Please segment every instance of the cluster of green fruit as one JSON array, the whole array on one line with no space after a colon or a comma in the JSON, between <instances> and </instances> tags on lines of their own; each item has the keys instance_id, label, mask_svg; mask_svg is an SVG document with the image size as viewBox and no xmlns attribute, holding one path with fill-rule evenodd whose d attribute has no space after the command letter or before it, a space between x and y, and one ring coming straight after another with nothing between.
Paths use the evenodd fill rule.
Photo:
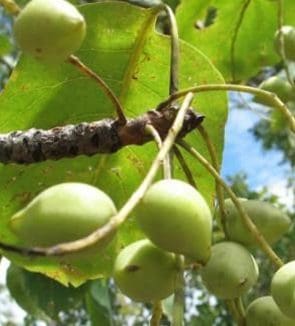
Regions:
<instances>
[{"instance_id":1,"label":"cluster of green fruit","mask_svg":"<svg viewBox=\"0 0 295 326\"><path fill-rule=\"evenodd\" d=\"M175 289L177 276L180 271L175 254L183 254L188 262L195 262L203 266L200 271L203 282L208 290L219 298L228 299L238 298L252 287L258 279L258 267L253 257L246 248L255 246L255 240L242 223L235 207L230 200L225 200L226 222L230 239L211 246L212 228L212 217L206 202L197 190L181 180L168 179L156 182L148 190L134 211L135 217L147 238L130 244L119 253L114 263L114 279L123 293L135 301L150 302L161 300L172 294ZM116 208L112 201L104 192L90 185L78 183L63 183L49 188L41 193L23 209L14 215L10 222L10 227L23 243L30 246L51 246L62 242L76 240L85 236L108 222L116 213ZM249 304L247 316L250 325L259 325L258 321L267 325L270 317L281 321L287 320L289 324L294 321L295 302L294 298L295 284L295 261L283 266L275 275L272 282L272 295L275 301L270 297L260 298ZM279 210L267 203L251 200L240 199L240 203L269 243L277 241L290 227L290 219ZM93 246L92 250L101 250L115 237L113 232L103 242ZM85 259L94 259L89 255L85 255ZM217 220L220 220L220 213L217 213ZM270 309L272 314L264 313Z\"/></svg>"},{"instance_id":2,"label":"cluster of green fruit","mask_svg":"<svg viewBox=\"0 0 295 326\"><path fill-rule=\"evenodd\" d=\"M275 94L279 97L282 102L286 104L290 111L295 113L295 90L294 86L290 84L286 77L272 76L260 84L259 88L266 91L271 92ZM284 42L284 51L286 59L291 62L295 62L295 27L291 26L283 26L281 30L281 34ZM276 110L273 116L275 123L274 127L280 128L284 127L285 119ZM261 96L258 95L254 97L254 101L258 103L262 104L266 106L272 106L272 102L268 100ZM280 48L280 34L278 30L275 34L275 48L278 54L281 55Z\"/></svg>"}]
</instances>

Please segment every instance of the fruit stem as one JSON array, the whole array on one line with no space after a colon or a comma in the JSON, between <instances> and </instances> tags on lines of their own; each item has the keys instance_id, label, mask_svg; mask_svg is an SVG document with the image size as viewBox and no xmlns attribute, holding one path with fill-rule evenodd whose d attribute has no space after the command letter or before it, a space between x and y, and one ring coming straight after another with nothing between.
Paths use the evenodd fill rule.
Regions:
<instances>
[{"instance_id":1,"label":"fruit stem","mask_svg":"<svg viewBox=\"0 0 295 326\"><path fill-rule=\"evenodd\" d=\"M179 42L178 29L176 19L174 14L172 10L168 5L164 5L163 8L166 12L168 17L170 26L171 46L170 68L170 74L169 95L173 94L177 92L179 87L179 82L178 78L179 74Z\"/></svg>"},{"instance_id":2,"label":"fruit stem","mask_svg":"<svg viewBox=\"0 0 295 326\"><path fill-rule=\"evenodd\" d=\"M0 248L26 255L53 256L58 256L79 251L95 244L117 230L120 225L125 221L144 195L153 181L163 160L174 144L178 134L182 127L186 113L193 99L193 93L188 93L184 100L168 133L159 152L158 153L143 181L116 215L111 218L110 221L100 228L96 230L89 235L85 237L75 241L59 244L48 248L40 247L27 248L1 243L0 244Z\"/></svg>"},{"instance_id":3,"label":"fruit stem","mask_svg":"<svg viewBox=\"0 0 295 326\"><path fill-rule=\"evenodd\" d=\"M278 9L277 13L278 27L278 33L279 47L279 53L281 57L283 62L283 66L288 80L291 85L294 86L294 82L290 73L290 72L287 61L285 52L285 48L284 44L285 42L282 29L284 21L283 6L283 2L282 0L278 0Z\"/></svg>"},{"instance_id":4,"label":"fruit stem","mask_svg":"<svg viewBox=\"0 0 295 326\"><path fill-rule=\"evenodd\" d=\"M233 302L236 308L236 310L238 314L238 325L241 326L245 326L246 324L245 316L245 312L243 304L241 297L234 299Z\"/></svg>"},{"instance_id":5,"label":"fruit stem","mask_svg":"<svg viewBox=\"0 0 295 326\"><path fill-rule=\"evenodd\" d=\"M112 102L115 107L116 112L118 117L118 121L120 125L125 125L127 122L127 120L124 113L124 110L118 98L115 94L100 76L98 75L80 60L77 56L71 55L68 59L68 62L76 67L81 73L94 80L99 86L103 91L105 94Z\"/></svg>"},{"instance_id":6,"label":"fruit stem","mask_svg":"<svg viewBox=\"0 0 295 326\"><path fill-rule=\"evenodd\" d=\"M285 117L289 123L290 128L295 134L295 118L284 103L279 99L275 93L268 92L261 89L249 86L230 84L211 84L207 85L200 85L185 89L171 95L168 99L158 105L157 110L158 110L168 105L174 101L184 96L189 92L193 93L197 93L215 91L235 91L247 93L260 96L266 100L271 101L270 105L274 108L280 111Z\"/></svg>"},{"instance_id":7,"label":"fruit stem","mask_svg":"<svg viewBox=\"0 0 295 326\"><path fill-rule=\"evenodd\" d=\"M20 13L21 9L13 0L0 0L0 5L2 5L6 11L10 14L14 16L16 16Z\"/></svg>"},{"instance_id":8,"label":"fruit stem","mask_svg":"<svg viewBox=\"0 0 295 326\"><path fill-rule=\"evenodd\" d=\"M171 326L181 326L183 325L184 315L184 301L185 295L184 290L185 286L184 277L184 257L181 255L176 255L176 261L178 269L178 272L176 278L175 285L174 298L172 316L172 322Z\"/></svg>"},{"instance_id":9,"label":"fruit stem","mask_svg":"<svg viewBox=\"0 0 295 326\"><path fill-rule=\"evenodd\" d=\"M150 321L150 326L160 326L160 323L162 315L162 306L161 301L158 301L153 303L152 316L151 320Z\"/></svg>"},{"instance_id":10,"label":"fruit stem","mask_svg":"<svg viewBox=\"0 0 295 326\"><path fill-rule=\"evenodd\" d=\"M203 139L208 149L211 159L212 165L216 171L220 172L220 166L218 162L218 159L216 150L214 145L210 138L209 134L208 133L204 127L200 125L197 128ZM225 235L225 238L229 238L228 234L229 235L226 222L226 216L224 202L224 194L222 186L217 182L215 182L217 200L220 211L221 221L223 231Z\"/></svg>"},{"instance_id":11,"label":"fruit stem","mask_svg":"<svg viewBox=\"0 0 295 326\"><path fill-rule=\"evenodd\" d=\"M186 176L188 183L194 187L194 188L198 189L197 185L195 181L192 173L180 150L175 146L173 146L173 151L177 159L180 164L182 169Z\"/></svg>"},{"instance_id":12,"label":"fruit stem","mask_svg":"<svg viewBox=\"0 0 295 326\"><path fill-rule=\"evenodd\" d=\"M181 146L200 162L208 171L215 179L224 189L232 200L235 206L238 211L243 223L245 226L253 236L261 248L266 254L276 267L279 268L284 264L283 262L276 254L269 245L268 243L252 221L242 206L234 193L230 188L224 181L219 174L209 162L195 149L188 144L183 140L178 140L177 143Z\"/></svg>"}]
</instances>

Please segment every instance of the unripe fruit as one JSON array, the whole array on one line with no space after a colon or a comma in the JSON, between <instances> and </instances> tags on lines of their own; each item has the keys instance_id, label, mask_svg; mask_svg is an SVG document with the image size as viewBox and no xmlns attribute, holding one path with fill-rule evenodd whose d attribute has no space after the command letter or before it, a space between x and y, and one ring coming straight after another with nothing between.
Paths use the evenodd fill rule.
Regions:
<instances>
[{"instance_id":1,"label":"unripe fruit","mask_svg":"<svg viewBox=\"0 0 295 326\"><path fill-rule=\"evenodd\" d=\"M218 297L225 299L231 299L239 297L250 289L256 282L259 274L258 267L252 255L242 246L233 242L222 242L214 245L212 248L212 254L207 264L201 270L201 276L204 283L208 290Z\"/></svg>"},{"instance_id":2,"label":"unripe fruit","mask_svg":"<svg viewBox=\"0 0 295 326\"><path fill-rule=\"evenodd\" d=\"M249 326L295 326L295 320L290 319L282 313L276 304L271 296L265 296L257 299L252 302L248 307L246 313L246 325Z\"/></svg>"},{"instance_id":3,"label":"unripe fruit","mask_svg":"<svg viewBox=\"0 0 295 326\"><path fill-rule=\"evenodd\" d=\"M108 222L112 216L116 215L116 209L111 199L102 191L90 185L79 183L63 183L51 187L42 192L29 203L26 207L15 214L10 221L10 227L19 238L28 246L49 246L64 242L76 240L88 235L95 230ZM113 235L106 239L110 241Z\"/></svg>"},{"instance_id":4,"label":"unripe fruit","mask_svg":"<svg viewBox=\"0 0 295 326\"><path fill-rule=\"evenodd\" d=\"M212 219L210 210L206 202L197 190L188 184L179 180L168 179L157 182L151 186L135 210L135 214L138 222L145 235L156 245L165 250L184 255L194 261L204 264L210 258Z\"/></svg>"},{"instance_id":5,"label":"unripe fruit","mask_svg":"<svg viewBox=\"0 0 295 326\"><path fill-rule=\"evenodd\" d=\"M23 51L31 55L41 61L49 63L58 63L65 60L74 52L79 49L84 39L86 32L86 24L84 18L74 6L68 2L63 0L33 0L28 3L15 20L14 29L14 34L16 42Z\"/></svg>"},{"instance_id":6,"label":"unripe fruit","mask_svg":"<svg viewBox=\"0 0 295 326\"><path fill-rule=\"evenodd\" d=\"M269 92L274 93L279 97L281 101L285 103L287 102L295 99L295 94L294 90L288 81L276 76L272 76L266 80L261 83L259 87L261 89ZM270 101L269 101L263 97L257 95L252 99L256 102L267 106L271 106L274 104Z\"/></svg>"},{"instance_id":7,"label":"unripe fruit","mask_svg":"<svg viewBox=\"0 0 295 326\"><path fill-rule=\"evenodd\" d=\"M274 300L282 312L287 316L294 319L294 326L295 324L295 260L286 264L279 269L274 275L272 279L271 286L271 293Z\"/></svg>"},{"instance_id":8,"label":"unripe fruit","mask_svg":"<svg viewBox=\"0 0 295 326\"><path fill-rule=\"evenodd\" d=\"M149 240L145 239L133 243L124 248L119 254L116 259L114 267L114 278L116 283L122 292L127 296L136 301L145 302L159 301L167 297L173 293L175 288L175 282L178 271L174 254L166 252L154 246Z\"/></svg>"},{"instance_id":9,"label":"unripe fruit","mask_svg":"<svg viewBox=\"0 0 295 326\"><path fill-rule=\"evenodd\" d=\"M283 26L282 28L282 32L284 41L284 45L285 55L288 60L295 61L295 28L292 26ZM280 51L279 50L280 46L279 35L279 31L276 31L275 36L275 48L278 54L280 55Z\"/></svg>"},{"instance_id":10,"label":"unripe fruit","mask_svg":"<svg viewBox=\"0 0 295 326\"><path fill-rule=\"evenodd\" d=\"M270 244L274 243L280 239L283 235L290 228L291 222L290 218L283 212L269 203L257 200L251 200L239 199L240 203L248 215L261 233ZM247 246L257 246L257 242L253 236L244 225L241 217L231 199L226 199L225 203L226 223L229 239L240 243ZM219 209L217 209L217 220L220 225L221 223L221 218Z\"/></svg>"}]
</instances>

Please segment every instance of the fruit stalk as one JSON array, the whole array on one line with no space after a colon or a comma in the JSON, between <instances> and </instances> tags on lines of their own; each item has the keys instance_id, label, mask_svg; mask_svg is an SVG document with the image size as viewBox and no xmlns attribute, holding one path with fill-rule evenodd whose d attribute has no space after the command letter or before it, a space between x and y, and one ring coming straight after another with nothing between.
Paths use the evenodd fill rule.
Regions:
<instances>
[{"instance_id":1,"label":"fruit stalk","mask_svg":"<svg viewBox=\"0 0 295 326\"><path fill-rule=\"evenodd\" d=\"M223 180L218 173L208 161L195 149L189 145L183 140L178 140L178 144L179 144L187 151L199 161L210 173L214 177L217 183L218 181L224 189L232 200L238 211L246 228L247 228L255 238L260 247L266 254L272 262L279 269L283 264L282 260L280 259L269 245L245 211L241 205L238 199L234 193L227 185Z\"/></svg>"},{"instance_id":2,"label":"fruit stalk","mask_svg":"<svg viewBox=\"0 0 295 326\"><path fill-rule=\"evenodd\" d=\"M83 74L94 80L99 86L103 91L107 97L111 100L115 108L118 118L118 120L119 124L123 125L127 123L127 120L125 116L123 108L119 100L115 94L109 87L101 77L93 71L86 65L76 56L72 55L70 55L69 59L68 57L68 62L74 66Z\"/></svg>"},{"instance_id":3,"label":"fruit stalk","mask_svg":"<svg viewBox=\"0 0 295 326\"><path fill-rule=\"evenodd\" d=\"M69 253L77 252L103 240L116 230L125 221L144 195L153 181L163 160L174 144L176 139L183 127L183 123L186 117L186 115L193 98L193 93L188 93L180 109L177 113L176 117L164 141L161 149L154 160L147 174L141 184L131 196L118 213L118 214L111 218L110 221L103 226L92 233L88 236L75 241L60 244L50 247L45 248L41 247L25 248L7 244L0 242L0 248L27 255L48 256L60 256Z\"/></svg>"},{"instance_id":4,"label":"fruit stalk","mask_svg":"<svg viewBox=\"0 0 295 326\"><path fill-rule=\"evenodd\" d=\"M172 322L171 326L183 326L184 314L184 301L185 295L184 290L185 286L184 281L184 259L182 255L177 255L176 257L177 263L179 270L177 275L175 288L174 297L172 316Z\"/></svg>"},{"instance_id":5,"label":"fruit stalk","mask_svg":"<svg viewBox=\"0 0 295 326\"><path fill-rule=\"evenodd\" d=\"M162 306L161 301L158 301L153 303L152 316L151 320L150 321L150 326L159 326L160 324L161 319L162 315Z\"/></svg>"},{"instance_id":6,"label":"fruit stalk","mask_svg":"<svg viewBox=\"0 0 295 326\"><path fill-rule=\"evenodd\" d=\"M271 107L280 111L286 119L288 121L290 129L295 133L295 118L292 114L288 108L276 95L276 94L253 87L249 86L230 84L211 84L207 85L202 85L196 86L182 90L176 93L171 95L169 98L158 105L157 110L159 110L164 107L165 107L174 101L184 96L189 92L196 93L215 91L234 91L253 94L253 95L257 95L263 98L267 101L269 101Z\"/></svg>"},{"instance_id":7,"label":"fruit stalk","mask_svg":"<svg viewBox=\"0 0 295 326\"><path fill-rule=\"evenodd\" d=\"M220 168L215 147L210 138L209 135L204 127L200 125L197 129L201 135L208 149L211 159L212 165L216 171L220 171ZM216 190L216 194L218 203L218 205L220 208L221 218L222 228L226 238L228 238L228 233L226 221L226 217L224 203L224 195L222 187L217 181L215 186Z\"/></svg>"}]
</instances>

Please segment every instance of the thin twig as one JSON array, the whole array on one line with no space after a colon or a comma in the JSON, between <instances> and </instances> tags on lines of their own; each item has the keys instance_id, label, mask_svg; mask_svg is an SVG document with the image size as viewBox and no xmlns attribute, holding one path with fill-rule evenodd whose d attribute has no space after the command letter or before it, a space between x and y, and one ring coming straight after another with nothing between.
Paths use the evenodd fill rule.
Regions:
<instances>
[{"instance_id":1,"label":"thin twig","mask_svg":"<svg viewBox=\"0 0 295 326\"><path fill-rule=\"evenodd\" d=\"M219 172L220 168L220 164L218 163L218 159L216 150L214 145L211 140L209 135L206 130L203 126L198 126L197 130L198 130L202 137L208 149L212 164L215 170ZM226 215L224 203L224 195L222 186L217 182L215 182L216 192L218 204L220 212L221 222L223 230L224 233L226 238L228 238L228 230L226 222Z\"/></svg>"},{"instance_id":2,"label":"thin twig","mask_svg":"<svg viewBox=\"0 0 295 326\"><path fill-rule=\"evenodd\" d=\"M173 150L176 157L182 169L186 176L186 178L189 184L193 186L194 188L198 189L197 185L195 181L192 173L184 157L181 152L178 148L177 146L173 146Z\"/></svg>"},{"instance_id":3,"label":"thin twig","mask_svg":"<svg viewBox=\"0 0 295 326\"><path fill-rule=\"evenodd\" d=\"M161 164L161 163L173 145L181 129L188 109L193 98L193 94L189 93L185 98L181 107L164 141L161 149L154 160L147 174L142 182L129 199L115 216L111 218L109 222L86 237L80 239L75 241L59 244L48 248L40 247L26 248L0 243L0 248L28 255L51 256L58 256L79 251L93 245L107 237L110 234L116 231L121 224L125 221L144 195L155 177Z\"/></svg>"},{"instance_id":4,"label":"thin twig","mask_svg":"<svg viewBox=\"0 0 295 326\"><path fill-rule=\"evenodd\" d=\"M271 102L270 105L281 112L289 123L290 129L295 133L295 118L287 107L279 98L275 93L268 92L261 89L249 86L230 84L210 84L206 85L201 85L188 88L171 95L168 99L159 104L158 109L166 107L175 100L185 96L188 92L197 93L215 91L235 91L253 94L254 95L258 95L267 100Z\"/></svg>"},{"instance_id":5,"label":"thin twig","mask_svg":"<svg viewBox=\"0 0 295 326\"><path fill-rule=\"evenodd\" d=\"M210 173L214 177L217 183L219 182L232 200L241 218L243 223L246 228L253 236L260 247L266 254L277 268L279 268L283 265L283 261L279 258L268 243L263 236L259 231L256 226L246 212L243 207L234 193L230 188L224 181L219 174L207 160L195 149L182 140L176 141L186 150L200 162Z\"/></svg>"},{"instance_id":6,"label":"thin twig","mask_svg":"<svg viewBox=\"0 0 295 326\"><path fill-rule=\"evenodd\" d=\"M101 77L98 75L82 62L77 56L72 55L68 58L68 62L78 68L81 73L96 81L99 86L103 91L105 94L112 102L115 107L116 112L118 117L118 122L122 125L126 124L127 120L124 113L124 110L118 98L115 94Z\"/></svg>"},{"instance_id":7,"label":"thin twig","mask_svg":"<svg viewBox=\"0 0 295 326\"><path fill-rule=\"evenodd\" d=\"M163 311L162 309L162 305L161 301L158 301L153 303L152 316L150 323L150 326L160 326L160 323Z\"/></svg>"}]
</instances>

